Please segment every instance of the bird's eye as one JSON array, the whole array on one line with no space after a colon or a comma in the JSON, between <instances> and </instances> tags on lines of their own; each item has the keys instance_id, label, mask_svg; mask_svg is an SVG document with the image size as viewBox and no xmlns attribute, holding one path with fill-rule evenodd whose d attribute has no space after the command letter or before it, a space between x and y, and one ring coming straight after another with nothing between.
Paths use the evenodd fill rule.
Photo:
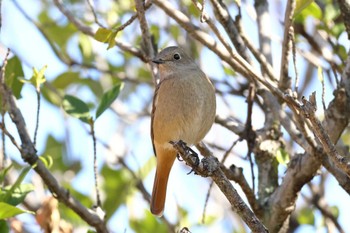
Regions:
<instances>
[{"instance_id":1,"label":"bird's eye","mask_svg":"<svg viewBox=\"0 0 350 233\"><path fill-rule=\"evenodd\" d=\"M180 54L176 53L173 55L173 57L175 60L179 60L181 58Z\"/></svg>"}]
</instances>

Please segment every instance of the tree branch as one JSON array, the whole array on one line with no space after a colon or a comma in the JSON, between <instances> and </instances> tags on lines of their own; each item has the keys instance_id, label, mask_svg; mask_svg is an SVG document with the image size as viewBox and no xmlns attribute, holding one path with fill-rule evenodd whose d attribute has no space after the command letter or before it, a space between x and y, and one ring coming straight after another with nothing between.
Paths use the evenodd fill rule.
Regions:
<instances>
[{"instance_id":1,"label":"tree branch","mask_svg":"<svg viewBox=\"0 0 350 233\"><path fill-rule=\"evenodd\" d=\"M14 97L11 92L3 82L0 86L0 92L8 106L8 111L11 118L16 127L20 137L21 143L22 143L20 152L24 161L31 165L33 168L40 176L48 187L50 191L54 194L57 199L71 209L76 213L89 224L95 228L99 232L108 232L107 228L103 220L97 214L83 206L79 201L70 196L69 191L61 187L55 178L45 166L36 154L36 150L27 130L25 122L23 117L21 113L16 104Z\"/></svg>"},{"instance_id":2,"label":"tree branch","mask_svg":"<svg viewBox=\"0 0 350 233\"><path fill-rule=\"evenodd\" d=\"M293 34L293 27L292 23L296 2L295 0L288 0L288 2L286 6L285 14L284 27L285 28L284 32L284 36L282 46L282 54L281 59L280 74L279 81L280 79L279 86L283 92L284 91L291 87L291 81L288 72L289 59L289 55L291 50L291 41Z\"/></svg>"},{"instance_id":3,"label":"tree branch","mask_svg":"<svg viewBox=\"0 0 350 233\"><path fill-rule=\"evenodd\" d=\"M206 177L210 176L220 189L229 201L234 211L241 216L244 221L253 232L260 232L258 233L269 232L260 221L244 202L239 195L236 190L229 181L220 167L221 166L218 160L212 155L203 158L200 163L199 160L198 155L193 152L184 142L180 141L176 142L171 142L180 155L188 165L192 167L196 174Z\"/></svg>"}]
</instances>

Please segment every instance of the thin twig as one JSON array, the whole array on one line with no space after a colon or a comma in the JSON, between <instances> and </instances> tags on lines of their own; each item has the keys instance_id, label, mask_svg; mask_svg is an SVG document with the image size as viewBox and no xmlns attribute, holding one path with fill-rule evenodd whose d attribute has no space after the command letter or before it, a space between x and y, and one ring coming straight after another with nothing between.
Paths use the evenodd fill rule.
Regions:
<instances>
[{"instance_id":1,"label":"thin twig","mask_svg":"<svg viewBox=\"0 0 350 233\"><path fill-rule=\"evenodd\" d=\"M213 181L211 181L211 182L208 189L207 193L203 210L202 218L202 222L204 225L205 221L206 209L209 199L211 191L213 185ZM221 164L225 164L224 163L228 156L231 152L234 147L240 140L241 139L238 139L234 141L228 150L226 150L224 155L220 162Z\"/></svg>"},{"instance_id":2,"label":"thin twig","mask_svg":"<svg viewBox=\"0 0 350 233\"><path fill-rule=\"evenodd\" d=\"M345 158L340 155L337 151L329 136L325 131L321 122L317 118L315 114L316 110L316 101L315 92L309 97L309 101L304 98L302 99L303 105L300 105L287 95L286 96L290 101L289 103L293 104L303 115L306 118L310 120L312 126L312 130L319 140L324 150L336 165L339 168L345 172L350 177L350 162Z\"/></svg>"},{"instance_id":3,"label":"thin twig","mask_svg":"<svg viewBox=\"0 0 350 233\"><path fill-rule=\"evenodd\" d=\"M99 21L95 10L93 4L94 6L93 0L87 0L88 5L93 15L95 23L101 27L104 27Z\"/></svg>"},{"instance_id":4,"label":"thin twig","mask_svg":"<svg viewBox=\"0 0 350 233\"><path fill-rule=\"evenodd\" d=\"M94 127L94 122L91 118L91 120L89 123L91 132L90 132L92 137L93 143L93 167L95 184L96 200L97 207L101 207L102 206L101 202L99 189L98 174L97 159L96 142L96 137Z\"/></svg>"},{"instance_id":5,"label":"thin twig","mask_svg":"<svg viewBox=\"0 0 350 233\"><path fill-rule=\"evenodd\" d=\"M269 232L256 216L245 203L239 195L236 190L231 183L227 178L225 174L221 168L220 162L212 155L207 154L200 162L197 154L193 154L192 150L186 146L185 142L180 141L176 142L171 142L182 158L197 174L206 177L210 176L229 201L233 209L243 220L252 231L253 232L260 232L258 233Z\"/></svg>"},{"instance_id":6,"label":"thin twig","mask_svg":"<svg viewBox=\"0 0 350 233\"><path fill-rule=\"evenodd\" d=\"M81 22L75 18L75 17L70 11L65 8L63 3L62 0L54 0L54 3L61 12L62 14L66 16L69 21L80 31L85 34L90 36L93 37L95 36L95 32L89 27L85 25ZM124 51L125 51L139 58L143 61L147 61L147 60L142 52L138 49L131 45L124 42L118 41L120 40L115 39L116 46L117 46Z\"/></svg>"},{"instance_id":7,"label":"thin twig","mask_svg":"<svg viewBox=\"0 0 350 233\"><path fill-rule=\"evenodd\" d=\"M255 183L254 166L252 158L252 153L254 148L256 135L252 128L252 122L253 106L255 95L255 88L256 88L254 83L251 83L249 87L249 93L247 99L247 105L248 103L247 110L248 110L247 114L247 118L245 126L246 128L245 133L246 131L246 139L248 150L247 155L250 165L251 172L252 178L252 189L254 194L255 192Z\"/></svg>"},{"instance_id":8,"label":"thin twig","mask_svg":"<svg viewBox=\"0 0 350 233\"><path fill-rule=\"evenodd\" d=\"M154 84L156 85L158 83L159 77L158 69L156 64L152 62L152 60L155 56L157 51L154 51L154 43L152 42L152 38L149 29L147 21L145 15L145 10L146 10L142 0L135 0L135 3L137 12L137 16L140 23L140 26L142 34L142 44L144 48L146 60L148 63L151 69Z\"/></svg>"},{"instance_id":9,"label":"thin twig","mask_svg":"<svg viewBox=\"0 0 350 233\"><path fill-rule=\"evenodd\" d=\"M5 142L6 139L5 136L6 125L5 124L6 102L4 98L1 98L2 101L1 106L2 127L3 128L2 133L2 138L1 136L2 142L2 155L0 159L0 170L4 167L7 159L7 156ZM10 49L8 48L4 59L3 61L3 65L1 66L0 75L0 85L3 85L5 82L5 77L6 67L8 62L8 58L10 53ZM1 2L0 4L0 12L1 10ZM1 24L1 19L0 18L0 22ZM1 11L0 14L1 16Z\"/></svg>"},{"instance_id":10,"label":"thin twig","mask_svg":"<svg viewBox=\"0 0 350 233\"><path fill-rule=\"evenodd\" d=\"M279 86L283 92L284 91L291 87L290 86L290 78L288 72L289 57L291 45L291 39L293 35L292 30L293 25L292 24L294 12L296 5L296 1L294 0L288 0L288 2L286 6L284 24L285 29L284 32L284 36L282 46L281 64L280 69Z\"/></svg>"},{"instance_id":11,"label":"thin twig","mask_svg":"<svg viewBox=\"0 0 350 233\"><path fill-rule=\"evenodd\" d=\"M299 75L297 67L296 50L296 46L294 34L294 29L292 26L290 29L293 34L292 39L291 37L292 49L292 55L294 68L295 76L295 82L294 89L295 93L298 93L299 81Z\"/></svg>"},{"instance_id":12,"label":"thin twig","mask_svg":"<svg viewBox=\"0 0 350 233\"><path fill-rule=\"evenodd\" d=\"M41 99L40 90L36 90L37 102L37 107L36 118L36 122L33 141L34 146L36 146L37 132L38 132L39 124L39 117L41 104L40 101Z\"/></svg>"},{"instance_id":13,"label":"thin twig","mask_svg":"<svg viewBox=\"0 0 350 233\"><path fill-rule=\"evenodd\" d=\"M8 132L5 126L5 123L4 122L0 122L0 129L1 129L3 134L7 136L11 141L14 146L20 151L21 151L21 149L20 144L19 146L15 139L10 132Z\"/></svg>"},{"instance_id":14,"label":"thin twig","mask_svg":"<svg viewBox=\"0 0 350 233\"><path fill-rule=\"evenodd\" d=\"M226 31L232 43L240 55L247 61L251 64L251 60L248 54L247 49L240 35L239 27L237 26L236 28L236 24L240 24L240 22L238 22L240 18L241 17L236 17L236 22L233 20L231 16L227 6L225 5L224 1L211 0L215 16L215 17L220 23Z\"/></svg>"},{"instance_id":15,"label":"thin twig","mask_svg":"<svg viewBox=\"0 0 350 233\"><path fill-rule=\"evenodd\" d=\"M204 204L202 215L202 224L205 224L206 212L207 207L209 200L210 195L214 182L215 181L211 180L207 193Z\"/></svg>"},{"instance_id":16,"label":"thin twig","mask_svg":"<svg viewBox=\"0 0 350 233\"><path fill-rule=\"evenodd\" d=\"M99 232L103 233L108 232L107 228L103 220L95 213L85 207L77 200L70 196L68 191L61 186L56 179L39 158L38 158L33 142L32 142L28 132L26 126L23 116L16 103L11 91L6 85L5 83L0 83L0 93L4 99L9 109L8 110L10 116L17 129L21 142L21 148L20 152L23 160L32 166L33 168L40 176L49 189L60 202L64 204L71 209L89 224L95 228Z\"/></svg>"}]
</instances>

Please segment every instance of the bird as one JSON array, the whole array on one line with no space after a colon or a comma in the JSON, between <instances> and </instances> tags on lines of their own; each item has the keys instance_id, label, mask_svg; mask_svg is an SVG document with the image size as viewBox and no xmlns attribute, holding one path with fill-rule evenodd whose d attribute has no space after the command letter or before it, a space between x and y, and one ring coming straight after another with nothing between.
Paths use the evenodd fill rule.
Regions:
<instances>
[{"instance_id":1,"label":"bird","mask_svg":"<svg viewBox=\"0 0 350 233\"><path fill-rule=\"evenodd\" d=\"M153 148L157 162L150 207L151 213L159 217L163 215L166 196L167 185L170 172L177 155L177 152L169 142L183 141L188 145L194 145L198 143L203 139L210 129L214 121L216 112L216 104L215 89L209 78L199 67L195 62L181 47L175 46L170 46L159 52L152 62L157 64L159 75L159 81L155 89L153 100L151 116L151 137Z\"/></svg>"}]
</instances>

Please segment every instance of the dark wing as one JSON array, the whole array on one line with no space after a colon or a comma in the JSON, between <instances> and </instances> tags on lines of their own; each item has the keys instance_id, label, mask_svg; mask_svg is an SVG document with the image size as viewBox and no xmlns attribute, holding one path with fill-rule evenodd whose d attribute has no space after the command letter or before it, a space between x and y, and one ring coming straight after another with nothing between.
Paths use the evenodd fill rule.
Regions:
<instances>
[{"instance_id":1,"label":"dark wing","mask_svg":"<svg viewBox=\"0 0 350 233\"><path fill-rule=\"evenodd\" d=\"M151 138L153 149L156 157L156 151L154 143L154 137L153 126L154 116L156 112L156 107L155 103L158 93L158 92L161 82L159 82L155 89L152 105L151 120Z\"/></svg>"}]
</instances>

